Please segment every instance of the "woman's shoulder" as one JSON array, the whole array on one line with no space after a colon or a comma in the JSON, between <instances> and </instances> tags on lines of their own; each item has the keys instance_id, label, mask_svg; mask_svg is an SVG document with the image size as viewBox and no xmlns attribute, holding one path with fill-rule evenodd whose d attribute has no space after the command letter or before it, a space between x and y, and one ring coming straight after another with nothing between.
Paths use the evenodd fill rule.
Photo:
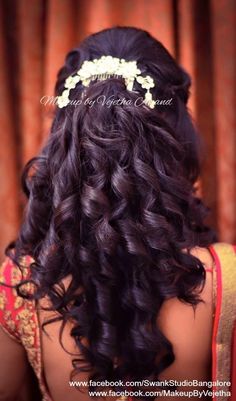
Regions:
<instances>
[{"instance_id":1,"label":"woman's shoulder","mask_svg":"<svg viewBox=\"0 0 236 401\"><path fill-rule=\"evenodd\" d=\"M171 342L175 356L175 362L161 374L161 379L175 379L181 380L194 378L199 380L204 377L206 380L209 373L209 365L211 358L211 340L213 325L213 277L212 272L214 261L211 253L208 248L200 247L195 247L190 250L190 253L201 261L207 273L203 289L199 295L202 300L194 309L192 305L182 301L177 297L169 299L163 303L157 321L158 325L165 336Z\"/></svg>"},{"instance_id":2,"label":"woman's shoulder","mask_svg":"<svg viewBox=\"0 0 236 401\"><path fill-rule=\"evenodd\" d=\"M201 299L203 300L208 309L212 309L213 293L213 282L212 273L215 269L215 260L213 254L209 248L210 247L205 247L195 246L188 252L192 255L196 257L200 260L204 267L207 273L204 285L200 294ZM172 321L177 323L178 319L178 316L185 312L185 318L188 320L190 316L195 320L196 312L191 305L178 299L179 298L175 297L165 301L161 310L160 317L165 321L171 322ZM201 302L195 310L203 308ZM187 251L183 250L185 252Z\"/></svg>"},{"instance_id":3,"label":"woman's shoulder","mask_svg":"<svg viewBox=\"0 0 236 401\"><path fill-rule=\"evenodd\" d=\"M166 371L163 377L180 372L181 366L185 366L190 371L194 370L193 366L203 372L208 363L211 359L211 344L215 312L215 287L224 295L229 295L229 291L225 292L224 287L220 288L218 278L222 277L221 284L227 285L234 281L230 288L234 288L234 295L236 286L236 249L235 245L224 242L218 242L206 247L195 247L191 249L190 253L200 259L204 266L207 273L203 288L199 295L202 301L194 308L189 304L183 302L177 298L170 299L164 302L158 317L158 323L165 336L170 340L173 345L176 357L176 363L172 365L170 369ZM191 374L198 375L197 371Z\"/></svg>"}]
</instances>

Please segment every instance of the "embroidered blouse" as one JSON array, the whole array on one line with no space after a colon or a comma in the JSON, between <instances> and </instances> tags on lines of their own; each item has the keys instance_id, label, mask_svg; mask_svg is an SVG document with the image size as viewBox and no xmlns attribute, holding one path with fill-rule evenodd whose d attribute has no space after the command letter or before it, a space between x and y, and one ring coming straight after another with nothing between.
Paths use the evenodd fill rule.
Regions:
<instances>
[{"instance_id":1,"label":"embroidered blouse","mask_svg":"<svg viewBox=\"0 0 236 401\"><path fill-rule=\"evenodd\" d=\"M29 362L33 369L38 380L40 389L43 396L43 401L53 401L50 396L47 388L42 365L40 326L37 311L34 300L25 299L17 295L17 291L14 288L1 285L0 296L0 324L4 331L6 331L9 336L21 344L22 344L26 351ZM28 267L33 260L27 256L22 263L23 271L22 269L23 277L19 268L13 263L11 259L7 257L3 263L0 270L0 282L10 285L14 285L20 282L22 278L25 279L29 277L29 271ZM27 284L27 290L30 290L30 284Z\"/></svg>"},{"instance_id":2,"label":"embroidered blouse","mask_svg":"<svg viewBox=\"0 0 236 401\"><path fill-rule=\"evenodd\" d=\"M28 359L36 375L43 398L42 401L53 401L49 393L46 382L42 362L42 350L40 328L37 306L34 300L25 299L17 295L17 292L15 288L0 285L0 325L7 334L22 345L26 351ZM19 268L15 266L11 259L7 257L0 268L0 282L11 286L20 282L22 278L24 279L29 278L29 264L33 261L31 257L28 256L24 258L22 265L23 266L22 273ZM215 261L218 258L213 246L208 247ZM214 361L216 358L213 351L213 365L216 364ZM31 284L26 284L28 290L30 291ZM212 272L211 268L205 270ZM232 245L225 244L228 248ZM236 246L234 246L234 250L236 251ZM125 400L131 401L131 398ZM214 293L216 296L216 292L214 289Z\"/></svg>"}]
</instances>

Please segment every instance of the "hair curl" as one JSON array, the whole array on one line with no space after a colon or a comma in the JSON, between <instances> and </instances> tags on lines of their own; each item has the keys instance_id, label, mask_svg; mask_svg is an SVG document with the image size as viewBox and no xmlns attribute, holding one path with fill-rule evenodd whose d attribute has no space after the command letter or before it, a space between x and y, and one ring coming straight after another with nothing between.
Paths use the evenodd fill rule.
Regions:
<instances>
[{"instance_id":1,"label":"hair curl","mask_svg":"<svg viewBox=\"0 0 236 401\"><path fill-rule=\"evenodd\" d=\"M174 361L172 345L157 326L157 316L164 301L175 296L195 307L200 300L199 295L205 279L204 267L200 260L184 250L197 246L206 246L217 240L215 232L203 223L209 210L197 196L194 185L200 174L200 163L201 143L189 116L186 105L189 95L190 77L174 60L161 43L142 30L128 27L114 27L89 36L82 44L67 55L65 65L59 72L56 87L57 95L62 92L65 79L79 69L83 61L106 55L137 61L142 73L149 73L155 79L154 98L172 99L171 105L157 106L152 110L145 106L135 107L134 102L143 92L137 83L134 92L127 92L123 79L113 78L103 81L93 81L86 91L86 97L95 102L92 107L84 102L76 107L69 105L61 110L57 108L49 137L39 156L29 161L23 172L23 188L28 199L28 203L18 239L7 247L6 253L20 266L21 255L31 255L35 261L31 266L32 280L37 284L34 299L48 295L52 303L52 309L58 311L62 320L61 333L67 320L73 318L74 324L71 335L75 340L83 357L74 359L72 373L89 370L93 379L100 380L157 378L160 373ZM130 100L130 104L122 105L111 104L107 106L97 100L106 98ZM73 99L80 99L83 87L79 84L70 92ZM70 274L72 279L68 289L63 288L60 282ZM87 339L88 347L81 342L83 338ZM119 364L114 366L114 358L118 358Z\"/></svg>"}]
</instances>

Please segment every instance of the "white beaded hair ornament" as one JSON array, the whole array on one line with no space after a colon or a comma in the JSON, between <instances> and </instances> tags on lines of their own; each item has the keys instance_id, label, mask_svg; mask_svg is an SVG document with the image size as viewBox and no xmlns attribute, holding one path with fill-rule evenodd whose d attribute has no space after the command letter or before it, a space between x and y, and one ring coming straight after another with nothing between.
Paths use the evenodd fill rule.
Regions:
<instances>
[{"instance_id":1,"label":"white beaded hair ornament","mask_svg":"<svg viewBox=\"0 0 236 401\"><path fill-rule=\"evenodd\" d=\"M105 80L114 77L120 77L124 78L127 90L132 91L135 79L140 84L142 88L146 89L144 100L144 103L151 108L154 108L156 103L151 94L150 89L154 87L154 81L152 77L148 75L142 77L140 69L137 68L137 61L128 61L110 56L102 56L101 58L83 62L81 67L75 75L71 75L65 80L64 89L61 95L57 99L57 104L60 109L66 106L70 103L69 95L71 90L76 87L77 83L81 82L83 86L88 87L91 81L96 79L101 80Z\"/></svg>"}]
</instances>

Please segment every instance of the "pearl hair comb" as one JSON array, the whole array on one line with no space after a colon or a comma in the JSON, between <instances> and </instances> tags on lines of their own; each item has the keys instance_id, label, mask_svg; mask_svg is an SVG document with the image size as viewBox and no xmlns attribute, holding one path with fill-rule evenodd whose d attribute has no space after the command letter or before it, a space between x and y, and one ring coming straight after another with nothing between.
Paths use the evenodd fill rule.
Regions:
<instances>
[{"instance_id":1,"label":"pearl hair comb","mask_svg":"<svg viewBox=\"0 0 236 401\"><path fill-rule=\"evenodd\" d=\"M88 87L91 81L96 79L101 80L105 80L115 76L124 78L127 90L132 91L135 79L140 84L142 88L146 89L144 103L151 108L155 108L155 100L153 100L150 90L155 86L153 78L150 75L142 76L140 70L137 66L137 61L128 61L110 56L102 56L101 58L83 62L81 67L75 75L71 75L65 80L64 89L61 95L57 99L57 104L60 109L66 106L70 103L69 95L71 90L76 87L77 83L81 82L83 86Z\"/></svg>"}]
</instances>

